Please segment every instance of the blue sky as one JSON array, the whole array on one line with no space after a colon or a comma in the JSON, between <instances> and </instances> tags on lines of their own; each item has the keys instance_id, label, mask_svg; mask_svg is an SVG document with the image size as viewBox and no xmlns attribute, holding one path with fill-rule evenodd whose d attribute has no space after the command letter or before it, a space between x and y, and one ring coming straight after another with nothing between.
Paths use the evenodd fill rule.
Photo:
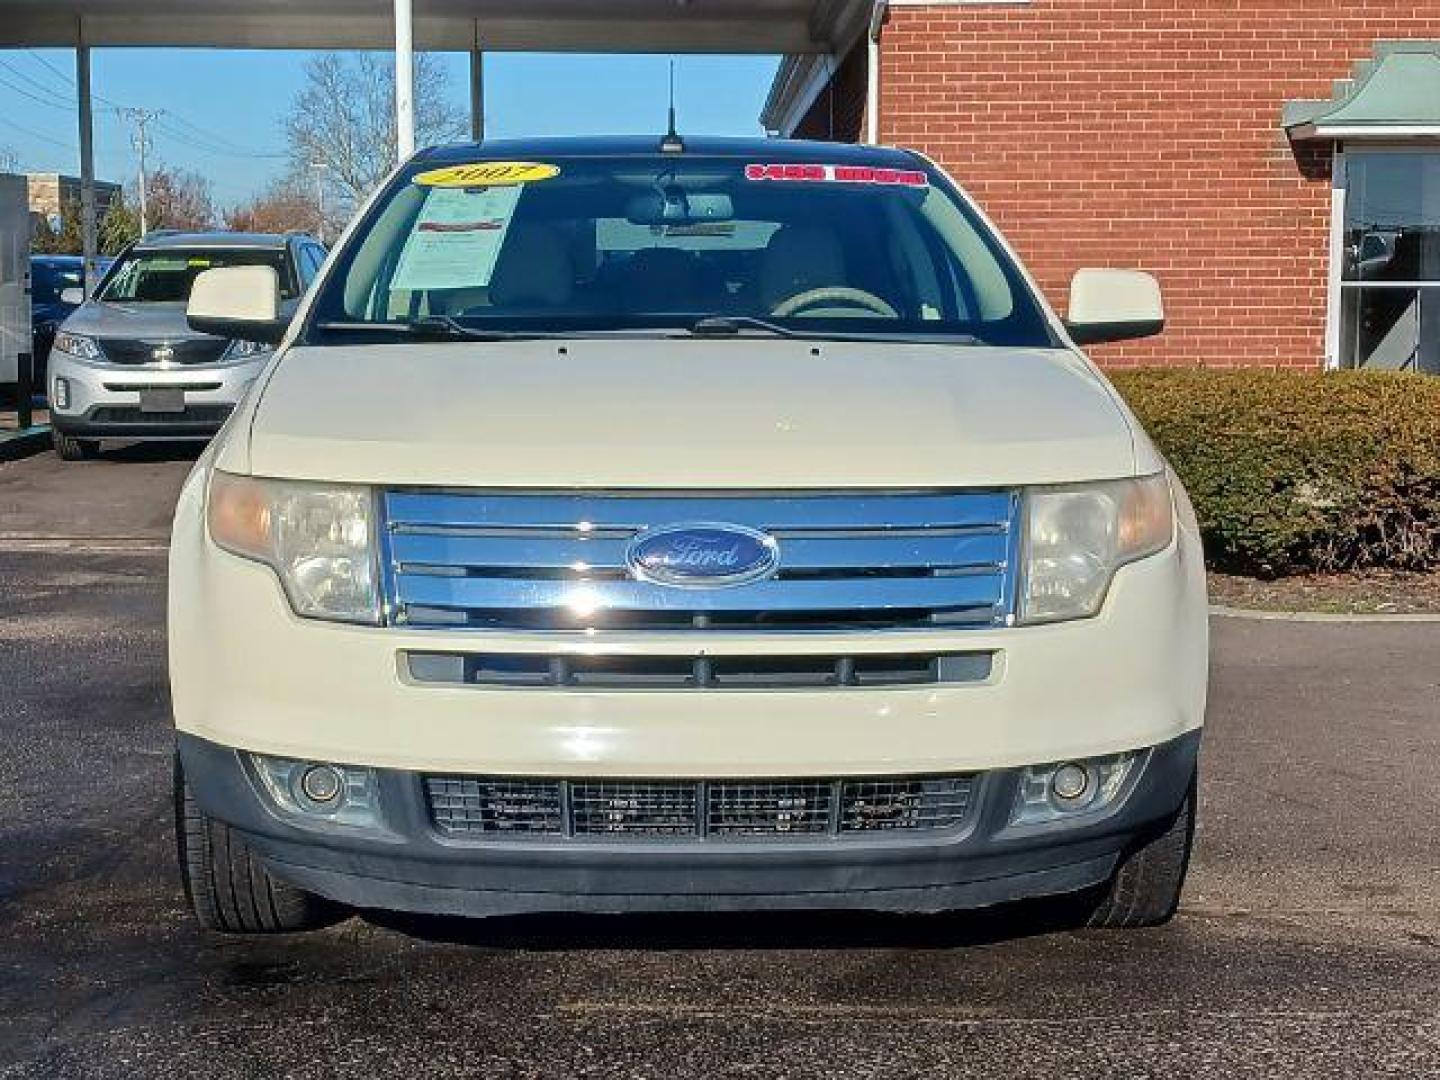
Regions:
<instances>
[{"instance_id":1,"label":"blue sky","mask_svg":"<svg viewBox=\"0 0 1440 1080\"><path fill-rule=\"evenodd\" d=\"M96 95L96 165L98 178L128 182L136 170L127 126L113 114L117 104L167 111L153 133L154 156L166 164L195 170L210 178L217 206L231 206L264 187L283 165L284 145L279 125L289 103L302 83L306 52L112 49L92 53L92 86ZM669 58L662 56L610 56L492 53L485 58L488 133L497 137L535 134L660 133L664 128ZM0 149L15 155L20 171L78 172L72 53L64 50L4 50L0 52ZM778 61L775 57L685 56L677 59L677 100L682 132L697 134L759 134L759 113ZM443 55L455 104L468 108L468 59L462 54Z\"/></svg>"}]
</instances>

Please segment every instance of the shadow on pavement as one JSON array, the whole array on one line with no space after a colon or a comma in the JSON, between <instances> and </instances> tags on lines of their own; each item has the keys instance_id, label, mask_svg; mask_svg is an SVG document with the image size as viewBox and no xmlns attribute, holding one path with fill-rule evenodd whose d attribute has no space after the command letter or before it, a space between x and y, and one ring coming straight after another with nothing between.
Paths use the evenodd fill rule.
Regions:
<instances>
[{"instance_id":1,"label":"shadow on pavement","mask_svg":"<svg viewBox=\"0 0 1440 1080\"><path fill-rule=\"evenodd\" d=\"M474 919L366 911L359 916L369 923L433 943L539 951L599 948L644 950L743 949L962 948L981 946L1083 928L1088 910L1084 896L1039 899L971 911L917 915L838 911L504 916Z\"/></svg>"},{"instance_id":2,"label":"shadow on pavement","mask_svg":"<svg viewBox=\"0 0 1440 1080\"><path fill-rule=\"evenodd\" d=\"M198 441L163 442L146 441L112 444L103 442L95 460L119 463L147 463L196 460L206 447L207 443Z\"/></svg>"}]
</instances>

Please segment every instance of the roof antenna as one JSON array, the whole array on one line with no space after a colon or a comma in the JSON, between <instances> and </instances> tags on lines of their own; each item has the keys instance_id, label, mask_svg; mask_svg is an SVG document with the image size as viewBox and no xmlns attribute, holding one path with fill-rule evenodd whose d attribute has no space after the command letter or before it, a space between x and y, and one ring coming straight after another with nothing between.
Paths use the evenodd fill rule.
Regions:
<instances>
[{"instance_id":1,"label":"roof antenna","mask_svg":"<svg viewBox=\"0 0 1440 1080\"><path fill-rule=\"evenodd\" d=\"M660 143L659 149L663 153L682 153L685 149L685 145L677 130L676 123L675 92L675 61L672 57L670 61L669 76L669 95L668 126L667 131Z\"/></svg>"}]
</instances>

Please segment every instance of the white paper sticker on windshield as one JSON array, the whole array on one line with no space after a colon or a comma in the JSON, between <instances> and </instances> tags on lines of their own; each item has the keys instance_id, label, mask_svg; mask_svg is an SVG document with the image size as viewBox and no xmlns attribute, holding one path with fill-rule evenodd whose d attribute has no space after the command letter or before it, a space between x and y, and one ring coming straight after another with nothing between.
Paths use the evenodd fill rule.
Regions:
<instances>
[{"instance_id":1,"label":"white paper sticker on windshield","mask_svg":"<svg viewBox=\"0 0 1440 1080\"><path fill-rule=\"evenodd\" d=\"M479 189L431 187L414 228L402 252L391 285L392 291L488 287L524 185L512 185Z\"/></svg>"}]
</instances>

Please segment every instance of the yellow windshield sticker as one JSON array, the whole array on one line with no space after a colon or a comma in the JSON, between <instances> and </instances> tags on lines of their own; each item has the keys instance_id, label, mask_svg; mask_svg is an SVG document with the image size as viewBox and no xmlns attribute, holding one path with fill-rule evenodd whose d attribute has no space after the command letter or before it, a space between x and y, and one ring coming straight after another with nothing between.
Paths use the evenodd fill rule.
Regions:
<instances>
[{"instance_id":1,"label":"yellow windshield sticker","mask_svg":"<svg viewBox=\"0 0 1440 1080\"><path fill-rule=\"evenodd\" d=\"M413 179L414 184L428 187L455 188L520 185L550 179L560 174L559 166L546 163L518 162L478 162L430 170L416 175Z\"/></svg>"}]
</instances>

